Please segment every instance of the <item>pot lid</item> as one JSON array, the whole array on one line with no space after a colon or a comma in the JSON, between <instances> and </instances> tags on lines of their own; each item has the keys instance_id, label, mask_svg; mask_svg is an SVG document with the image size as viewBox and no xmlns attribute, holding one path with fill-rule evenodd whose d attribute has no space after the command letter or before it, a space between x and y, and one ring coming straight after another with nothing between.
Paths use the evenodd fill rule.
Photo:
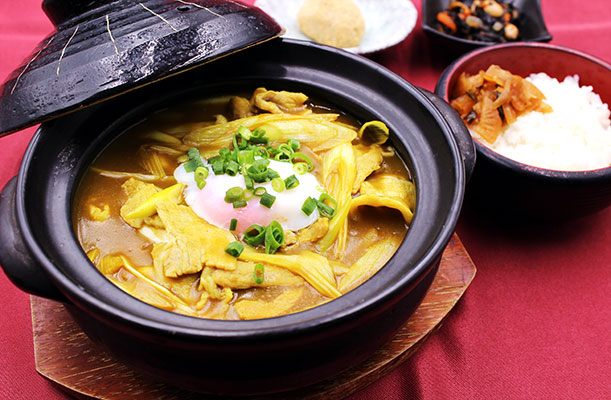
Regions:
<instances>
[{"instance_id":1,"label":"pot lid","mask_svg":"<svg viewBox=\"0 0 611 400\"><path fill-rule=\"evenodd\" d=\"M279 36L284 31L273 19L259 9L229 0L44 0L41 6L57 29L39 44L21 66L14 70L0 88L0 136L46 121L214 60L218 58Z\"/></svg>"}]
</instances>

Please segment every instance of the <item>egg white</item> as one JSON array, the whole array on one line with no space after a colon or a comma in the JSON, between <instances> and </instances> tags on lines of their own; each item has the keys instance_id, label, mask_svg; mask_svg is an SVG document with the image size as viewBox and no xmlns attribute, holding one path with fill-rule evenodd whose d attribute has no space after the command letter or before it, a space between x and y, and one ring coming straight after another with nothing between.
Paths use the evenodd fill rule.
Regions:
<instances>
[{"instance_id":1,"label":"egg white","mask_svg":"<svg viewBox=\"0 0 611 400\"><path fill-rule=\"evenodd\" d=\"M284 230L295 231L308 227L320 217L317 208L308 216L300 209L309 196L318 199L323 191L320 184L312 173L298 174L293 170L293 163L270 160L268 167L278 173L283 180L292 175L296 176L300 183L297 187L278 192L273 189L271 182L261 183L255 183L255 187L263 186L269 194L273 195L277 198L270 209L259 203L259 197L253 197L244 208L235 208L224 200L227 190L233 187L239 187L246 189L243 175L230 176L226 174L220 175L215 175L207 161L202 160L210 172L206 180L206 185L200 190L195 181L193 172L187 173L182 163L173 173L177 181L185 184L185 201L197 215L212 224L225 229L229 229L232 218L238 221L236 232L241 234L252 224L266 226L274 220L280 223Z\"/></svg>"}]
</instances>

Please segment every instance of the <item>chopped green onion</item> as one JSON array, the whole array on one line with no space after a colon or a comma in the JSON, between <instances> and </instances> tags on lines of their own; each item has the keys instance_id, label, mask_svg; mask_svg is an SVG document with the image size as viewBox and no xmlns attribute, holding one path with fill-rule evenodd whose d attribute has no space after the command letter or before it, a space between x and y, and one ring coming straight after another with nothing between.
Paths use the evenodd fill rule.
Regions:
<instances>
[{"instance_id":1,"label":"chopped green onion","mask_svg":"<svg viewBox=\"0 0 611 400\"><path fill-rule=\"evenodd\" d=\"M262 182L266 182L268 178L268 170L267 166L270 161L263 159L257 160L251 165L246 169L246 173L252 178L254 182L260 183Z\"/></svg>"},{"instance_id":2,"label":"chopped green onion","mask_svg":"<svg viewBox=\"0 0 611 400\"><path fill-rule=\"evenodd\" d=\"M204 165L201 159L200 153L198 149L196 148L189 148L187 152L187 154L189 161L187 161L184 165L185 171L187 172L191 172L195 171L198 167L203 167Z\"/></svg>"},{"instance_id":3,"label":"chopped green onion","mask_svg":"<svg viewBox=\"0 0 611 400\"><path fill-rule=\"evenodd\" d=\"M332 204L334 209L338 209L338 205L335 199L333 199L330 195L326 193L322 193L319 198L318 200L321 202L325 203L329 200Z\"/></svg>"},{"instance_id":4,"label":"chopped green onion","mask_svg":"<svg viewBox=\"0 0 611 400\"><path fill-rule=\"evenodd\" d=\"M254 183L252 179L248 175L244 175L245 187L249 190L253 190L254 188Z\"/></svg>"},{"instance_id":5,"label":"chopped green onion","mask_svg":"<svg viewBox=\"0 0 611 400\"><path fill-rule=\"evenodd\" d=\"M207 168L205 167L197 167L195 171L194 172L194 178L197 185L200 190L206 185L206 177L207 179L209 173Z\"/></svg>"},{"instance_id":6,"label":"chopped green onion","mask_svg":"<svg viewBox=\"0 0 611 400\"><path fill-rule=\"evenodd\" d=\"M238 241L234 241L234 242L229 243L225 249L225 252L236 258L240 256L244 249L244 248L243 244Z\"/></svg>"},{"instance_id":7,"label":"chopped green onion","mask_svg":"<svg viewBox=\"0 0 611 400\"><path fill-rule=\"evenodd\" d=\"M284 244L284 232L281 225L277 221L273 220L267 227L265 231L265 250L267 254L272 254L276 252L276 250Z\"/></svg>"},{"instance_id":8,"label":"chopped green onion","mask_svg":"<svg viewBox=\"0 0 611 400\"><path fill-rule=\"evenodd\" d=\"M272 188L277 192L281 192L285 190L285 183L282 179L278 177L271 180Z\"/></svg>"},{"instance_id":9,"label":"chopped green onion","mask_svg":"<svg viewBox=\"0 0 611 400\"><path fill-rule=\"evenodd\" d=\"M256 147L256 151L258 151L260 156L266 158L266 159L270 157L270 153L268 149L260 146L261 147Z\"/></svg>"},{"instance_id":10,"label":"chopped green onion","mask_svg":"<svg viewBox=\"0 0 611 400\"><path fill-rule=\"evenodd\" d=\"M255 247L263 243L265 236L266 228L260 225L254 224L247 228L244 234L243 240L251 247Z\"/></svg>"},{"instance_id":11,"label":"chopped green onion","mask_svg":"<svg viewBox=\"0 0 611 400\"><path fill-rule=\"evenodd\" d=\"M254 196L260 197L267 193L265 187L260 186L256 188L255 188L253 192Z\"/></svg>"},{"instance_id":12,"label":"chopped green onion","mask_svg":"<svg viewBox=\"0 0 611 400\"><path fill-rule=\"evenodd\" d=\"M296 177L295 175L292 175L290 176L284 180L285 187L287 190L290 189L297 187L299 185L299 181Z\"/></svg>"},{"instance_id":13,"label":"chopped green onion","mask_svg":"<svg viewBox=\"0 0 611 400\"><path fill-rule=\"evenodd\" d=\"M293 169L297 174L302 175L308 172L308 165L304 162L298 162L293 165Z\"/></svg>"},{"instance_id":14,"label":"chopped green onion","mask_svg":"<svg viewBox=\"0 0 611 400\"><path fill-rule=\"evenodd\" d=\"M291 154L280 152L278 152L274 157L275 160L278 161L290 162L291 158Z\"/></svg>"},{"instance_id":15,"label":"chopped green onion","mask_svg":"<svg viewBox=\"0 0 611 400\"><path fill-rule=\"evenodd\" d=\"M246 189L245 191L244 189L244 200L248 201L252 199L254 197L254 193L253 190Z\"/></svg>"},{"instance_id":16,"label":"chopped green onion","mask_svg":"<svg viewBox=\"0 0 611 400\"><path fill-rule=\"evenodd\" d=\"M217 156L210 159L209 162L213 171L215 175L220 175L224 174L225 170L224 161L221 157Z\"/></svg>"},{"instance_id":17,"label":"chopped green onion","mask_svg":"<svg viewBox=\"0 0 611 400\"><path fill-rule=\"evenodd\" d=\"M238 126L237 133L240 135L245 139L248 140L251 138L252 134L252 133L249 129L244 126L240 126L239 128Z\"/></svg>"},{"instance_id":18,"label":"chopped green onion","mask_svg":"<svg viewBox=\"0 0 611 400\"><path fill-rule=\"evenodd\" d=\"M237 219L233 218L230 222L230 231L234 231L236 229L238 221Z\"/></svg>"},{"instance_id":19,"label":"chopped green onion","mask_svg":"<svg viewBox=\"0 0 611 400\"><path fill-rule=\"evenodd\" d=\"M271 208L276 199L276 197L266 192L262 195L259 203L267 208Z\"/></svg>"},{"instance_id":20,"label":"chopped green onion","mask_svg":"<svg viewBox=\"0 0 611 400\"><path fill-rule=\"evenodd\" d=\"M280 176L278 172L274 170L270 169L268 169L268 177L271 181L272 180L276 178L280 178Z\"/></svg>"},{"instance_id":21,"label":"chopped green onion","mask_svg":"<svg viewBox=\"0 0 611 400\"><path fill-rule=\"evenodd\" d=\"M253 278L256 284L262 284L264 280L264 268L263 264L259 263L257 263L254 268Z\"/></svg>"},{"instance_id":22,"label":"chopped green onion","mask_svg":"<svg viewBox=\"0 0 611 400\"><path fill-rule=\"evenodd\" d=\"M266 132L262 129L258 128L252 132L251 136L248 140L252 143L266 144L266 146L269 142L269 138L264 136Z\"/></svg>"},{"instance_id":23,"label":"chopped green onion","mask_svg":"<svg viewBox=\"0 0 611 400\"><path fill-rule=\"evenodd\" d=\"M295 163L295 159L301 160L307 164L308 168L308 172L314 170L313 163L309 157L302 153L298 152L295 153L293 153L291 158L291 162Z\"/></svg>"},{"instance_id":24,"label":"chopped green onion","mask_svg":"<svg viewBox=\"0 0 611 400\"><path fill-rule=\"evenodd\" d=\"M310 216L315 209L317 208L317 204L318 202L315 198L309 197L305 200L305 201L301 208L304 213L308 216Z\"/></svg>"},{"instance_id":25,"label":"chopped green onion","mask_svg":"<svg viewBox=\"0 0 611 400\"><path fill-rule=\"evenodd\" d=\"M251 136L255 138L260 138L264 136L266 132L262 129L260 128L258 128L253 131Z\"/></svg>"},{"instance_id":26,"label":"chopped green onion","mask_svg":"<svg viewBox=\"0 0 611 400\"><path fill-rule=\"evenodd\" d=\"M300 149L300 144L297 140L290 138L289 140L288 138L287 144L292 148L293 152L295 152Z\"/></svg>"},{"instance_id":27,"label":"chopped green onion","mask_svg":"<svg viewBox=\"0 0 611 400\"><path fill-rule=\"evenodd\" d=\"M182 163L184 163L188 161L189 159L187 154L182 154L184 155L180 155L177 159L177 162Z\"/></svg>"},{"instance_id":28,"label":"chopped green onion","mask_svg":"<svg viewBox=\"0 0 611 400\"><path fill-rule=\"evenodd\" d=\"M232 203L238 200L243 199L244 194L244 190L240 187L231 187L233 188L228 189L225 196L225 201L229 203Z\"/></svg>"},{"instance_id":29,"label":"chopped green onion","mask_svg":"<svg viewBox=\"0 0 611 400\"><path fill-rule=\"evenodd\" d=\"M231 156L232 151L230 149L226 148L221 148L219 151L219 155L225 160L229 160Z\"/></svg>"},{"instance_id":30,"label":"chopped green onion","mask_svg":"<svg viewBox=\"0 0 611 400\"><path fill-rule=\"evenodd\" d=\"M240 167L238 163L232 160L230 160L227 165L224 172L231 176L233 176L237 175L238 171L239 171Z\"/></svg>"},{"instance_id":31,"label":"chopped green onion","mask_svg":"<svg viewBox=\"0 0 611 400\"><path fill-rule=\"evenodd\" d=\"M247 206L247 201L242 199L243 200L237 200L233 202L233 208L235 209L239 208L243 208Z\"/></svg>"},{"instance_id":32,"label":"chopped green onion","mask_svg":"<svg viewBox=\"0 0 611 400\"><path fill-rule=\"evenodd\" d=\"M329 195L326 193L322 193L317 202L317 206L321 215L330 219L334 216L338 206L337 202ZM333 207L330 206L324 203L328 201L332 203Z\"/></svg>"},{"instance_id":33,"label":"chopped green onion","mask_svg":"<svg viewBox=\"0 0 611 400\"><path fill-rule=\"evenodd\" d=\"M243 164L250 164L254 163L255 159L255 154L253 150L241 150L238 155L238 163L242 165Z\"/></svg>"}]
</instances>

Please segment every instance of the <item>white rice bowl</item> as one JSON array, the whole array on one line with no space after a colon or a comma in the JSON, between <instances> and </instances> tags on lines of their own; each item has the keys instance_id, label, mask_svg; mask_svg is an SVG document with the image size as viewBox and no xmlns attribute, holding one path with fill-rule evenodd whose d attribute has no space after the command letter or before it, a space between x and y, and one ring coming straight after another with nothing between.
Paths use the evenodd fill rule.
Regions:
<instances>
[{"instance_id":1,"label":"white rice bowl","mask_svg":"<svg viewBox=\"0 0 611 400\"><path fill-rule=\"evenodd\" d=\"M611 166L611 125L609 108L589 86L579 87L579 75L567 76L562 83L544 73L531 74L527 79L535 85L545 96L545 102L554 109L551 113L530 112L521 116L502 133L492 145L480 138L480 142L507 157L519 162L546 169L566 171L580 171L604 168Z\"/></svg>"}]
</instances>

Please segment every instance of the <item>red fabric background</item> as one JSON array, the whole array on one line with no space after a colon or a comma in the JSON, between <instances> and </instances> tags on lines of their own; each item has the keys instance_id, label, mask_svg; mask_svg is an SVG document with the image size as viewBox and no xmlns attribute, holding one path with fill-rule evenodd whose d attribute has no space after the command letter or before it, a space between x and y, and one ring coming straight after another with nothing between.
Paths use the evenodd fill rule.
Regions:
<instances>
[{"instance_id":1,"label":"red fabric background","mask_svg":"<svg viewBox=\"0 0 611 400\"><path fill-rule=\"evenodd\" d=\"M504 230L470 210L467 203L457 230L478 269L475 280L439 331L430 338L415 355L384 378L352 396L350 400L389 399L453 399L457 398L516 399L596 399L611 398L611 279L611 208L588 217L566 223ZM29 297L14 287L0 269L0 398L10 400L39 399L63 399L69 398L36 373L34 363ZM611 11L608 0L541 0L544 16L554 43L582 50L611 62ZM4 1L0 2L0 78L4 79L53 28L40 9L40 0ZM418 25L415 30L402 44L370 57L416 85L432 90L436 80L445 65L434 56L440 50L432 48ZM16 173L21 157L34 129L29 129L0 139L0 188ZM413 0L420 12L422 0Z\"/></svg>"}]
</instances>

